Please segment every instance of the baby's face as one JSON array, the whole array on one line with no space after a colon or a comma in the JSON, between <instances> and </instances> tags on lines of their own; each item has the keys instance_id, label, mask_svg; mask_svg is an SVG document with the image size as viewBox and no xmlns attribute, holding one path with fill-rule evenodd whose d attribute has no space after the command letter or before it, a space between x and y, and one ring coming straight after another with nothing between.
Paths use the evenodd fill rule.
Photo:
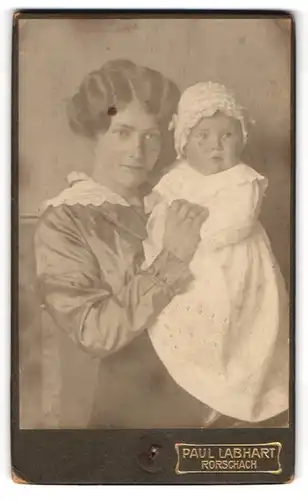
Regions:
<instances>
[{"instance_id":1,"label":"baby's face","mask_svg":"<svg viewBox=\"0 0 308 500\"><path fill-rule=\"evenodd\" d=\"M214 116L202 118L197 125L192 130L189 136L184 152L186 159L190 165L204 175L211 175L228 169L238 163L243 147L243 140L241 126L240 122L217 111Z\"/></svg>"}]
</instances>

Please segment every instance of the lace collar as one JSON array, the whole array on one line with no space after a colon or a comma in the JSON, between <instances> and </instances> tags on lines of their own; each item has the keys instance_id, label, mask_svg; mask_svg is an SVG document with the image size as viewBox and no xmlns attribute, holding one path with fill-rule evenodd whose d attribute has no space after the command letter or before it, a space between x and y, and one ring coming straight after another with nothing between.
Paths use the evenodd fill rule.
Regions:
<instances>
[{"instance_id":1,"label":"lace collar","mask_svg":"<svg viewBox=\"0 0 308 500\"><path fill-rule=\"evenodd\" d=\"M84 173L80 172L72 172L67 176L67 180L69 187L63 190L60 194L53 198L46 201L42 204L41 210L45 210L47 207L52 206L54 207L62 205L67 205L72 206L78 204L85 206L90 205L99 206L106 202L106 201L112 204L119 204L125 206L130 206L128 202L122 197L105 186L98 183Z\"/></svg>"}]
</instances>

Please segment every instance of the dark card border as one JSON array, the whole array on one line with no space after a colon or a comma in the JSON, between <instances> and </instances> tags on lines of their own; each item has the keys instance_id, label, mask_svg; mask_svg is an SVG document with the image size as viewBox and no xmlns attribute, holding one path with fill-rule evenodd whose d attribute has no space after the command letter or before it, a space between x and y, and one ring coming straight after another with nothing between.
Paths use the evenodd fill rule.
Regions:
<instances>
[{"instance_id":1,"label":"dark card border","mask_svg":"<svg viewBox=\"0 0 308 500\"><path fill-rule=\"evenodd\" d=\"M295 254L295 220L296 206L295 202L296 128L296 73L295 20L291 12L272 10L239 10L131 9L77 9L31 9L13 13L12 94L11 130L11 214L12 218L11 245L11 394L11 466L13 479L17 482L41 484L269 484L290 482L294 478L295 446ZM18 162L18 19L36 18L65 18L82 17L91 18L102 15L106 17L139 18L155 17L204 18L210 17L279 18L289 20L291 24L291 166L291 213L290 236L291 245L290 264L290 296L291 300L290 319L290 428L220 429L107 430L19 430L19 352L18 329L18 228L19 224L18 181L19 177ZM282 443L282 473L278 475L259 473L242 473L222 474L216 473L177 475L175 469L177 458L174 445L179 442L196 443L265 443L275 441ZM144 442L163 446L158 469L152 472L145 469L139 459L140 454L144 449Z\"/></svg>"}]
</instances>

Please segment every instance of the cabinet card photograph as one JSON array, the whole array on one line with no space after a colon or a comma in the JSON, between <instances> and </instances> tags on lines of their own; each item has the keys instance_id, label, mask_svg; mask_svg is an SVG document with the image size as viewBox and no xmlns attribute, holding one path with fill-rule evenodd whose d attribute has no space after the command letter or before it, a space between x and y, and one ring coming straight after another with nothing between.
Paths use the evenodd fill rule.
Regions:
<instances>
[{"instance_id":1,"label":"cabinet card photograph","mask_svg":"<svg viewBox=\"0 0 308 500\"><path fill-rule=\"evenodd\" d=\"M100 434L103 449L104 432L118 440L124 432L158 436L148 462L154 462L164 430L170 429L173 453L167 473L182 481L217 481L215 475L231 481L234 476L217 472L249 472L255 482L281 482L290 476L284 467L285 447L292 447L293 426L294 192L295 164L294 143L293 20L290 14L263 12L197 13L129 12L27 11L14 14L13 95L13 265L12 392L13 441L21 436L65 436L72 430L75 437ZM216 465L208 470L199 464L212 458ZM247 466L231 466L227 460L250 462Z\"/></svg>"}]
</instances>

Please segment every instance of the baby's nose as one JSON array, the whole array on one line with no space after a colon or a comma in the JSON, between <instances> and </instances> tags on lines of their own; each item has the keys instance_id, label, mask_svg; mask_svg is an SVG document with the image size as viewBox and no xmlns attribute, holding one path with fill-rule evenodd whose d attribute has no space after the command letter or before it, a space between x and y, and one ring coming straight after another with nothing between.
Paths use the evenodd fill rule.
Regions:
<instances>
[{"instance_id":1,"label":"baby's nose","mask_svg":"<svg viewBox=\"0 0 308 500\"><path fill-rule=\"evenodd\" d=\"M211 145L212 149L221 149L222 145L222 141L220 136L218 135L214 135L212 136Z\"/></svg>"}]
</instances>

